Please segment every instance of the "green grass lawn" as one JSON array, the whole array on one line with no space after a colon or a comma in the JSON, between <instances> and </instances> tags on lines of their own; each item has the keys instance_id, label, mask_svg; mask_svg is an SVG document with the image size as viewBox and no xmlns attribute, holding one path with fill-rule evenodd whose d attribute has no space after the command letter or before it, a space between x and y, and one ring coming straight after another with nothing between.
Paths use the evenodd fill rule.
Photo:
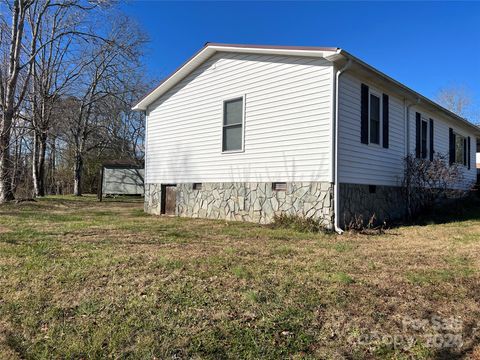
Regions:
<instances>
[{"instance_id":1,"label":"green grass lawn","mask_svg":"<svg viewBox=\"0 0 480 360\"><path fill-rule=\"evenodd\" d=\"M93 197L51 197L32 203L0 205L0 358L140 358L144 359L187 358L406 358L480 358L480 213L461 221L391 229L380 235L343 234L311 234L244 223L151 216L144 214L142 202L106 201L98 204ZM461 336L461 346L451 346L451 334ZM406 342L393 344L388 335ZM455 322L460 325L453 329L448 326ZM433 333L438 346L431 343Z\"/></svg>"}]
</instances>

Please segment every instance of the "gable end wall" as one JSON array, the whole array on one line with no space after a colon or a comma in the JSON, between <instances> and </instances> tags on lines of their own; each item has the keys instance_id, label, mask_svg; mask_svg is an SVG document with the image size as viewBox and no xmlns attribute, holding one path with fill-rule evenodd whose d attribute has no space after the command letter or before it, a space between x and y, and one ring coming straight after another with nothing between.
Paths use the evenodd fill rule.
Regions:
<instances>
[{"instance_id":1,"label":"gable end wall","mask_svg":"<svg viewBox=\"0 0 480 360\"><path fill-rule=\"evenodd\" d=\"M297 181L331 181L331 143L332 87L333 68L327 60L315 58L226 53L217 53L150 106L147 113L146 166L146 183L187 183L200 182L205 183ZM222 110L223 100L245 95L245 123L244 152L222 154Z\"/></svg>"}]
</instances>

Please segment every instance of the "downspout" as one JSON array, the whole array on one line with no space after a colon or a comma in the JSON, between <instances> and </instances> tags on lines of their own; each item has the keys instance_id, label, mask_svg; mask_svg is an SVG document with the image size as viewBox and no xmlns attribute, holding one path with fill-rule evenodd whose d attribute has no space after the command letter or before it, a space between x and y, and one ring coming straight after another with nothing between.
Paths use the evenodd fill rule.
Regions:
<instances>
[{"instance_id":1,"label":"downspout","mask_svg":"<svg viewBox=\"0 0 480 360\"><path fill-rule=\"evenodd\" d=\"M148 134L148 108L146 109L141 111L142 114L144 118L145 123L144 144L144 204L144 210L147 199L146 195L147 193L147 182L146 184L147 178L147 173L148 169L147 162L147 154ZM148 187L148 194L150 194L150 190Z\"/></svg>"},{"instance_id":2,"label":"downspout","mask_svg":"<svg viewBox=\"0 0 480 360\"><path fill-rule=\"evenodd\" d=\"M407 105L407 99L404 99L405 117L405 128L406 134L405 147L405 158L409 156L410 154L410 108L415 105L417 105L421 102L420 98L416 98L416 102L411 102L411 103ZM409 184L407 185L406 185L408 193L406 197L406 207L405 212L409 217L410 201L410 196L409 191L410 184Z\"/></svg>"},{"instance_id":3,"label":"downspout","mask_svg":"<svg viewBox=\"0 0 480 360\"><path fill-rule=\"evenodd\" d=\"M334 205L334 231L341 235L344 231L340 228L340 224L339 199L339 191L338 168L338 137L339 133L338 129L339 101L339 81L340 77L351 65L351 59L349 58L346 63L341 69L336 72L335 82L334 84L335 90L335 94L334 99L335 105L333 125L333 129L334 137L333 135L334 151L333 161L334 165Z\"/></svg>"}]
</instances>

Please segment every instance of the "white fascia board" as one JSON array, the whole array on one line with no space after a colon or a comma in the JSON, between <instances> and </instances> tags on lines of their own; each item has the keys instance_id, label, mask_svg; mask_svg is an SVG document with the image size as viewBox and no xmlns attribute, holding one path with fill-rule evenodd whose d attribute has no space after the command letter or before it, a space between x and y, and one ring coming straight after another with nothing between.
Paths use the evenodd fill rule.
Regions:
<instances>
[{"instance_id":1,"label":"white fascia board","mask_svg":"<svg viewBox=\"0 0 480 360\"><path fill-rule=\"evenodd\" d=\"M278 55L298 56L311 57L325 57L331 55L335 53L335 51L329 51L314 49L295 49L275 48L267 47L269 48L254 47L256 48L248 47L237 47L219 46L213 45L208 47L220 52L225 52L248 53L255 54Z\"/></svg>"},{"instance_id":2,"label":"white fascia board","mask_svg":"<svg viewBox=\"0 0 480 360\"><path fill-rule=\"evenodd\" d=\"M131 110L138 111L143 111L147 110L147 107L187 75L192 71L215 52L214 50L206 47L195 55L183 65L179 68L171 75L161 82L161 84L146 96L138 103Z\"/></svg>"}]
</instances>

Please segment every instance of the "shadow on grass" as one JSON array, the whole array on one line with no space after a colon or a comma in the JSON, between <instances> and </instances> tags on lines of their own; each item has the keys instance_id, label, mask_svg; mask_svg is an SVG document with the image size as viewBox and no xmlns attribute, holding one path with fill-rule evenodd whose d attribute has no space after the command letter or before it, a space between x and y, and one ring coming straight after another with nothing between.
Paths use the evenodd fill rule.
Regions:
<instances>
[{"instance_id":1,"label":"shadow on grass","mask_svg":"<svg viewBox=\"0 0 480 360\"><path fill-rule=\"evenodd\" d=\"M442 224L475 220L480 220L480 197L477 195L473 195L466 198L453 201L427 209L406 225L419 225Z\"/></svg>"},{"instance_id":2,"label":"shadow on grass","mask_svg":"<svg viewBox=\"0 0 480 360\"><path fill-rule=\"evenodd\" d=\"M387 226L388 229L394 229L407 226L423 226L439 224L445 224L480 220L480 196L475 194L462 199L453 200L446 203L434 206L426 209L422 212L418 214L412 219L401 219L390 222Z\"/></svg>"},{"instance_id":3,"label":"shadow on grass","mask_svg":"<svg viewBox=\"0 0 480 360\"><path fill-rule=\"evenodd\" d=\"M86 205L93 205L113 203L122 203L143 204L144 200L144 196L129 196L103 197L102 202L99 201L96 195L92 194L86 194L81 196L67 195L53 195L35 199L40 203L44 202L64 204Z\"/></svg>"},{"instance_id":4,"label":"shadow on grass","mask_svg":"<svg viewBox=\"0 0 480 360\"><path fill-rule=\"evenodd\" d=\"M104 197L102 200L103 203L143 203L144 201L144 197L140 196L132 195L133 196L128 196L108 197Z\"/></svg>"}]
</instances>

